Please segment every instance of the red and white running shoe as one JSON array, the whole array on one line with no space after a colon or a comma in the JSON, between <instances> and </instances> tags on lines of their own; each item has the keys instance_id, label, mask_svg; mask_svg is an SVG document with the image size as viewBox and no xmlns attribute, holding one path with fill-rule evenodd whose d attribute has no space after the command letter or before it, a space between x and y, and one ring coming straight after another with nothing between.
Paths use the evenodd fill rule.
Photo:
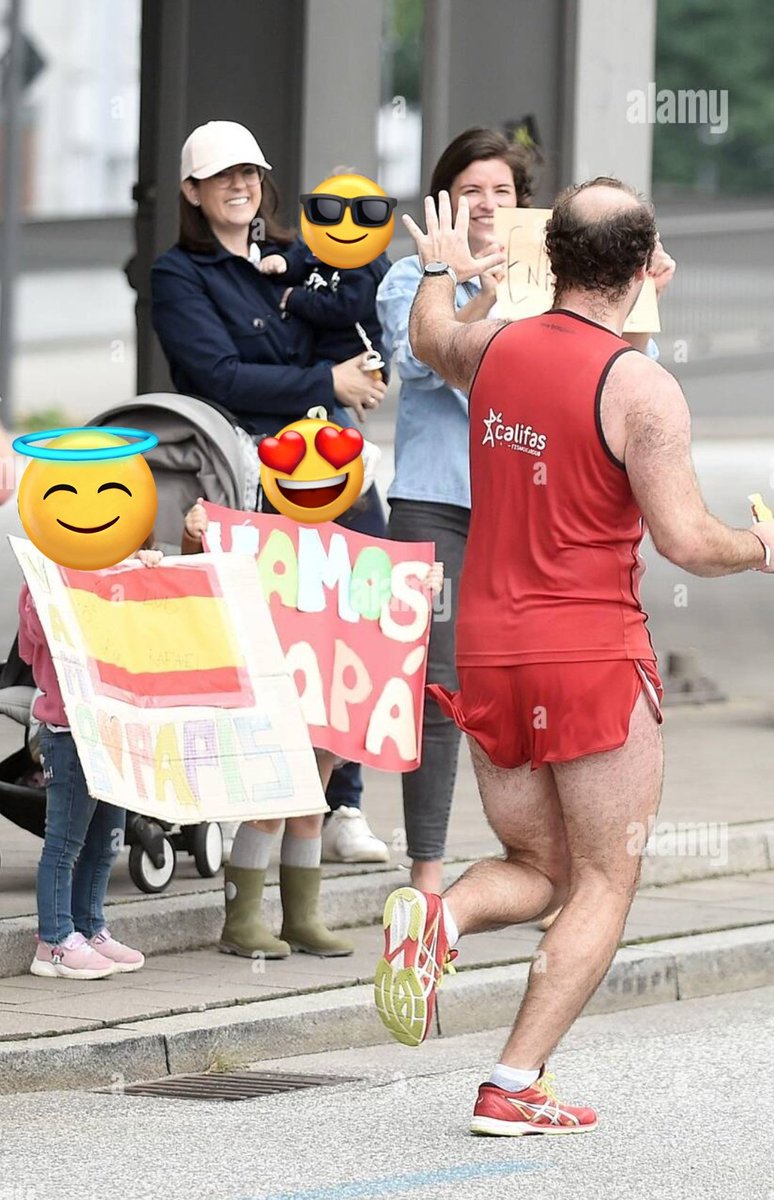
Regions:
<instances>
[{"instance_id":1,"label":"red and white running shoe","mask_svg":"<svg viewBox=\"0 0 774 1200\"><path fill-rule=\"evenodd\" d=\"M445 972L456 973L451 961L457 957L457 950L450 950L444 926L442 897L403 886L388 897L384 910L385 952L376 969L374 989L375 1001L382 1022L397 1040L409 1046L418 1046L427 1036L435 1009L435 994Z\"/></svg>"},{"instance_id":2,"label":"red and white running shoe","mask_svg":"<svg viewBox=\"0 0 774 1200\"><path fill-rule=\"evenodd\" d=\"M550 1084L554 1076L546 1075L544 1067L533 1085L520 1091L510 1092L490 1083L480 1085L470 1129L475 1134L502 1136L519 1136L527 1134L560 1134L590 1131L597 1127L597 1114L590 1108L570 1106L558 1100Z\"/></svg>"}]
</instances>

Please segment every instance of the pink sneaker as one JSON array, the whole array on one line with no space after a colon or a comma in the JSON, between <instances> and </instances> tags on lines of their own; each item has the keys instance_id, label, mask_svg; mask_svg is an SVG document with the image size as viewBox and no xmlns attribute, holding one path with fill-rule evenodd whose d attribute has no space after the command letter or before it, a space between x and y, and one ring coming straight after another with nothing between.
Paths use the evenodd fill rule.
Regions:
<instances>
[{"instance_id":1,"label":"pink sneaker","mask_svg":"<svg viewBox=\"0 0 774 1200\"><path fill-rule=\"evenodd\" d=\"M134 972L142 968L145 962L145 957L141 952L125 945L112 937L109 930L105 927L96 935L89 939L89 945L102 956L108 959L113 965L116 973L129 973Z\"/></svg>"},{"instance_id":2,"label":"pink sneaker","mask_svg":"<svg viewBox=\"0 0 774 1200\"><path fill-rule=\"evenodd\" d=\"M74 932L58 945L52 945L37 938L38 944L30 969L33 975L48 977L58 977L82 980L101 979L114 974L116 970L115 964L108 958L97 952L80 933Z\"/></svg>"}]
</instances>

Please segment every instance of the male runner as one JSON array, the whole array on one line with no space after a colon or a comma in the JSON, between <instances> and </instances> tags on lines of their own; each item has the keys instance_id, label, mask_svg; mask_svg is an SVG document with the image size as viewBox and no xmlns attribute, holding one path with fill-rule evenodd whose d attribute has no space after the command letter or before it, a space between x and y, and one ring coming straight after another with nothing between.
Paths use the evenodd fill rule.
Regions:
<instances>
[{"instance_id":1,"label":"male runner","mask_svg":"<svg viewBox=\"0 0 774 1200\"><path fill-rule=\"evenodd\" d=\"M620 338L624 322L640 291L657 238L652 207L616 179L600 178L563 192L548 223L547 246L556 283L554 309L542 316L515 322L458 323L454 317L454 285L502 262L502 254L475 260L467 247L467 205L461 200L454 228L448 194L425 202L427 234L404 216L426 270L412 310L409 333L414 352L452 386L470 394L471 526L461 583L457 627L458 694L432 689L442 706L468 734L485 815L505 848L503 858L478 861L440 898L405 886L390 896L385 910L386 948L376 974L375 997L383 1021L398 1040L415 1046L425 1038L434 1012L436 988L461 935L538 919L562 905L561 913L543 939L513 1030L489 1081L481 1085L471 1127L476 1134L574 1133L596 1128L595 1111L558 1102L545 1078L545 1061L596 990L615 953L637 885L641 858L630 851L632 822L644 830L657 811L662 785L661 684L638 592L643 517L658 552L692 573L709 577L769 567L774 522L759 523L753 532L730 528L707 512L690 462L690 416L679 385L669 373Z\"/></svg>"}]
</instances>

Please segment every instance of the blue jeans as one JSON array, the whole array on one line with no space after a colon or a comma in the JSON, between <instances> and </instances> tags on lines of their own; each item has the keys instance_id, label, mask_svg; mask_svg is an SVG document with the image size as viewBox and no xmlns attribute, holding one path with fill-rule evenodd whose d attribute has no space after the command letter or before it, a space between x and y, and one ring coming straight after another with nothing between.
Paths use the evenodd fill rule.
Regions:
<instances>
[{"instance_id":1,"label":"blue jeans","mask_svg":"<svg viewBox=\"0 0 774 1200\"><path fill-rule=\"evenodd\" d=\"M42 736L42 756L47 794L45 838L37 875L37 894L39 937L55 946L76 930L89 939L105 927L104 904L112 867L123 844L126 810L90 797L72 734L66 732L54 733L44 728Z\"/></svg>"}]
</instances>

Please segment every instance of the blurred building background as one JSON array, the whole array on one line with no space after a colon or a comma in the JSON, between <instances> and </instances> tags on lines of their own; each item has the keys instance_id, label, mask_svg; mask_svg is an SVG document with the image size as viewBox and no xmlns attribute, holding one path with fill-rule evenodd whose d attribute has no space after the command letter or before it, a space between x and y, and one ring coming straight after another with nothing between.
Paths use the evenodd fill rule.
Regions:
<instances>
[{"instance_id":1,"label":"blurred building background","mask_svg":"<svg viewBox=\"0 0 774 1200\"><path fill-rule=\"evenodd\" d=\"M254 130L275 170L288 219L294 220L293 196L314 186L336 163L349 162L378 181L416 216L433 161L449 139L468 125L485 124L538 137L545 157L538 202L548 205L560 186L595 173L615 173L654 194L664 242L680 265L663 310L662 359L683 380L702 432L766 428L774 375L774 35L767 0L738 0L726 7L709 0L540 0L242 0L15 0L21 9L22 57L17 188L21 210L8 409L14 425L77 420L140 390L164 387L165 367L147 325L147 273L151 260L175 238L178 147L192 127L211 117L240 119ZM653 89L727 91L728 127L632 120L632 92ZM8 125L8 22L14 1L0 0L0 66L3 70L2 145ZM399 234L390 250L395 258L411 249ZM132 257L136 295L123 269Z\"/></svg>"}]
</instances>

